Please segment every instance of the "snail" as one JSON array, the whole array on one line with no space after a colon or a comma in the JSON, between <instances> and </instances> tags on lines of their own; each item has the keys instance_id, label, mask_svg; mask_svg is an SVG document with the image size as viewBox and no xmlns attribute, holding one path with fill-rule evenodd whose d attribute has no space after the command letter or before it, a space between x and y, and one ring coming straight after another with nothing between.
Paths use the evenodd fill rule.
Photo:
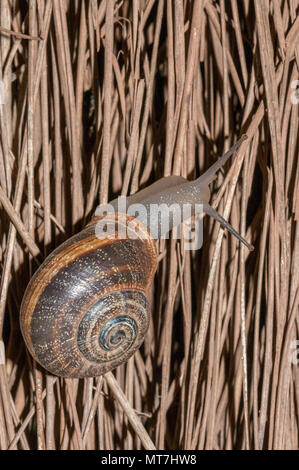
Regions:
<instances>
[{"instance_id":1,"label":"snail","mask_svg":"<svg viewBox=\"0 0 299 470\"><path fill-rule=\"evenodd\" d=\"M20 320L21 330L26 344L33 358L52 374L65 377L82 378L102 375L128 360L141 345L148 327L150 310L147 295L157 268L157 257L156 244L149 227L148 219L135 217L127 213L119 214L107 211L105 215L95 216L83 230L60 245L48 256L32 277L28 285L21 305ZM170 205L176 202L179 208L184 204L201 203L205 212L216 219L250 249L253 249L208 203L210 197L209 186L216 172L237 149L247 136L243 136L233 147L196 180L191 182L179 176L171 176L163 178L126 199L128 207L141 203L147 210L152 204L163 203ZM96 234L97 224L105 217L106 235L101 237ZM157 217L153 224L163 236L163 230ZM108 207L117 208L116 199ZM174 216L169 230L177 223ZM124 228L126 237L118 237ZM184 217L180 216L179 224Z\"/></svg>"}]
</instances>

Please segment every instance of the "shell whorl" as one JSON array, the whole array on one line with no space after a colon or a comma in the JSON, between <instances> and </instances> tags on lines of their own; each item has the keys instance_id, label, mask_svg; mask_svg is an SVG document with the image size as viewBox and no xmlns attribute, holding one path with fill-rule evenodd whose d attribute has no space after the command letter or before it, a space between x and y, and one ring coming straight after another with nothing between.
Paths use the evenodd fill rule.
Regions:
<instances>
[{"instance_id":1,"label":"shell whorl","mask_svg":"<svg viewBox=\"0 0 299 470\"><path fill-rule=\"evenodd\" d=\"M157 257L155 243L148 231L139 221L125 214L125 223L132 222L138 225L139 233L136 239L128 238L118 239L117 234L120 227L116 224L116 235L100 239L95 234L96 220L79 233L69 239L50 254L32 278L26 290L21 309L21 328L26 344L32 355L44 368L56 375L67 377L86 377L102 375L128 359L142 345L149 321L149 307L146 293L152 282L157 265ZM111 214L111 220L115 221L114 214Z\"/></svg>"}]
</instances>

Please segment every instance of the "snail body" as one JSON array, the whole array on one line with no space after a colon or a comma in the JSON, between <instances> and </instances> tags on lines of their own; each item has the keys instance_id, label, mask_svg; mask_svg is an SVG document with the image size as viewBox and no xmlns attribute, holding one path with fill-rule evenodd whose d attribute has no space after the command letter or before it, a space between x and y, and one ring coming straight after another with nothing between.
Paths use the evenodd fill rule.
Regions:
<instances>
[{"instance_id":1,"label":"snail body","mask_svg":"<svg viewBox=\"0 0 299 470\"><path fill-rule=\"evenodd\" d=\"M97 376L104 374L130 358L142 343L148 327L150 311L147 295L157 268L157 255L155 241L149 229L148 219L125 214L118 218L114 212L105 214L106 233L104 237L99 237L96 233L96 226L101 217L95 217L83 230L66 241L52 252L35 273L27 287L21 306L20 320L21 330L26 344L33 358L51 373L59 376L79 378ZM209 185L215 173L244 140L244 136L231 150L213 165L197 180L190 182L179 176L164 178L126 199L129 207L142 203L146 209L153 204L164 203L170 205L176 202L179 208L184 204L202 203L204 211L216 219L229 230L251 250L251 246L208 204L209 196ZM111 201L112 209L116 207L116 201ZM125 230L126 236L119 236ZM156 225L160 223L157 217Z\"/></svg>"}]
</instances>

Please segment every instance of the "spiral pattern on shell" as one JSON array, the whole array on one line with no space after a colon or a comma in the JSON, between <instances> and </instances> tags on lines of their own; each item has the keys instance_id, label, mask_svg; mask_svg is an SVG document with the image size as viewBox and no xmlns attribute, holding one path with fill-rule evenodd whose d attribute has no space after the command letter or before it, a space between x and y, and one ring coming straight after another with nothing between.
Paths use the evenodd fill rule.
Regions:
<instances>
[{"instance_id":1,"label":"spiral pattern on shell","mask_svg":"<svg viewBox=\"0 0 299 470\"><path fill-rule=\"evenodd\" d=\"M157 257L155 243L145 226L131 216L125 215L125 225L133 220L138 229L139 234L137 238L117 238L120 222L116 226L116 235L110 236L108 231L107 238L100 239L95 235L96 219L78 234L70 238L51 253L33 276L27 288L22 302L20 320L22 333L28 348L35 360L51 373L61 376L81 378L101 375L127 361L142 344L149 322L149 306L147 298L147 291L152 282L157 266ZM114 214L107 214L111 219L115 222Z\"/></svg>"}]
</instances>

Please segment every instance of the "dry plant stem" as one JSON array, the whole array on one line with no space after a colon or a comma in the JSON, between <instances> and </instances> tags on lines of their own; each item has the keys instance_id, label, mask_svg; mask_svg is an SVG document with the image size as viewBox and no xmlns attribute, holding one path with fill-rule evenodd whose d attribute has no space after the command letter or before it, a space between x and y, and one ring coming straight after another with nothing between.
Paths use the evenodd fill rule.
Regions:
<instances>
[{"instance_id":1,"label":"dry plant stem","mask_svg":"<svg viewBox=\"0 0 299 470\"><path fill-rule=\"evenodd\" d=\"M127 195L128 191L129 183L132 173L134 157L137 153L138 143L138 130L140 122L141 108L143 103L143 99L145 84L144 80L140 80L138 85L136 99L135 108L132 114L133 123L132 125L132 129L128 151L127 153L126 166L122 188L122 195Z\"/></svg>"},{"instance_id":2,"label":"dry plant stem","mask_svg":"<svg viewBox=\"0 0 299 470\"><path fill-rule=\"evenodd\" d=\"M168 300L165 309L165 326L164 345L162 349L163 353L162 369L161 400L159 418L159 427L160 433L157 447L160 449L164 449L164 442L166 431L167 394L169 385L170 363L171 355L172 335L173 313L173 307L176 291L177 262L176 255L176 247L175 249L176 240L172 238L171 240L170 265L170 272L168 288Z\"/></svg>"},{"instance_id":3,"label":"dry plant stem","mask_svg":"<svg viewBox=\"0 0 299 470\"><path fill-rule=\"evenodd\" d=\"M70 379L65 379L66 386L68 394L70 401L71 408L73 421L74 421L75 432L76 442L76 448L82 450L84 449L84 446L80 427L79 418L77 412L76 405L75 407L74 390L74 383L75 382Z\"/></svg>"},{"instance_id":4,"label":"dry plant stem","mask_svg":"<svg viewBox=\"0 0 299 470\"><path fill-rule=\"evenodd\" d=\"M19 429L21 422L16 409L15 406L15 404L12 398L11 394L9 394L11 410L12 410L13 419L15 427ZM20 440L21 448L25 450L30 450L29 444L25 434L24 433L20 436ZM11 448L14 448L14 445L12 445ZM14 436L14 438L13 441L15 438Z\"/></svg>"},{"instance_id":5,"label":"dry plant stem","mask_svg":"<svg viewBox=\"0 0 299 470\"><path fill-rule=\"evenodd\" d=\"M34 373L35 386L36 406L37 432L37 450L46 450L46 445L44 431L44 413L42 395L42 374L35 364Z\"/></svg>"},{"instance_id":6,"label":"dry plant stem","mask_svg":"<svg viewBox=\"0 0 299 470\"><path fill-rule=\"evenodd\" d=\"M214 421L215 399L215 388L217 385L218 377L217 362L217 334L214 336L218 329L216 326L220 322L216 318L216 296L213 297L210 319L210 331L208 343L209 345L209 359L212 363L214 367L209 367L206 383L206 394L207 398L202 407L201 424L202 432L200 438L198 445L199 448L203 448L205 437L206 434L206 448L209 449L213 448L213 440L212 440ZM221 269L220 270L218 264L217 269L215 288L216 290L219 285L219 277ZM190 447L196 446L194 439ZM198 439L197 433L194 433L196 436Z\"/></svg>"},{"instance_id":7,"label":"dry plant stem","mask_svg":"<svg viewBox=\"0 0 299 470\"><path fill-rule=\"evenodd\" d=\"M40 251L38 247L35 243L26 229L23 223L18 214L15 210L9 199L6 195L2 188L0 186L0 199L1 203L7 214L9 218L14 225L19 234L22 238L25 244L28 248L30 252L34 257L38 255Z\"/></svg>"},{"instance_id":8,"label":"dry plant stem","mask_svg":"<svg viewBox=\"0 0 299 470\"><path fill-rule=\"evenodd\" d=\"M59 0L53 0L53 10L59 48L58 59L62 81L64 85L64 98L66 102L68 122L70 137L73 178L72 207L72 218L74 225L83 214L82 184L80 172L80 161L79 157L80 151L78 130L76 124L76 110L75 103L74 84L71 66L70 50L65 12L65 4Z\"/></svg>"},{"instance_id":9,"label":"dry plant stem","mask_svg":"<svg viewBox=\"0 0 299 470\"><path fill-rule=\"evenodd\" d=\"M162 21L164 4L164 0L159 0L158 2L157 17L155 23L155 34L153 44L153 50L152 54L150 74L149 79L147 86L147 90L144 108L144 111L139 140L138 152L134 170L133 175L132 181L131 192L134 193L137 191L139 185L138 184L139 174L146 133L148 122L151 102L152 100L154 88L154 84L156 65L157 61L158 47Z\"/></svg>"},{"instance_id":10,"label":"dry plant stem","mask_svg":"<svg viewBox=\"0 0 299 470\"><path fill-rule=\"evenodd\" d=\"M223 117L224 125L223 129L224 133L224 153L229 149L229 107L228 84L228 69L227 58L226 35L225 9L224 0L220 0L221 22L222 51L223 78Z\"/></svg>"},{"instance_id":11,"label":"dry plant stem","mask_svg":"<svg viewBox=\"0 0 299 470\"><path fill-rule=\"evenodd\" d=\"M268 301L267 312L266 336L265 363L262 386L261 405L261 410L259 422L259 432L258 436L259 440L259 447L263 448L267 418L269 411L269 398L271 398L271 391L270 387L271 383L271 379L270 372L273 368L272 351L274 338L273 335L274 313L274 272L270 269L274 262L274 235L270 231L269 235L270 243L269 245L271 249L268 264L268 288L269 296L271 295L269 303Z\"/></svg>"},{"instance_id":12,"label":"dry plant stem","mask_svg":"<svg viewBox=\"0 0 299 470\"><path fill-rule=\"evenodd\" d=\"M166 134L164 176L169 176L171 172L171 154L173 142L173 136L174 132L173 125L174 114L175 98L175 75L174 58L173 17L172 2L171 0L167 0L167 23L168 41L167 45L168 51L168 68L167 72L168 86L167 115Z\"/></svg>"},{"instance_id":13,"label":"dry plant stem","mask_svg":"<svg viewBox=\"0 0 299 470\"><path fill-rule=\"evenodd\" d=\"M280 229L281 243L281 260L280 299L279 297L280 312L285 312L287 303L286 293L287 271L286 231L285 216L285 206L282 176L284 169L281 163L284 161L283 157L283 150L281 146L281 131L279 125L279 108L276 87L274 90L275 80L275 75L270 36L270 27L267 16L266 7L266 2L259 2L255 1L255 7L260 48L260 52L265 88L269 117L269 123L273 155L274 170L276 195L278 200L278 220ZM281 404L277 402L275 421L275 427L274 448L281 448L283 435L282 431L283 427L280 422L280 414ZM279 367L281 356L282 329L279 328L277 337L276 354L274 366L274 376ZM282 316L281 323L285 322ZM276 390L275 386L272 391Z\"/></svg>"},{"instance_id":14,"label":"dry plant stem","mask_svg":"<svg viewBox=\"0 0 299 470\"><path fill-rule=\"evenodd\" d=\"M36 36L32 36L28 35L18 32L7 29L3 27L0 27L0 32L6 34L14 36L21 39L35 40L39 40L42 39Z\"/></svg>"},{"instance_id":15,"label":"dry plant stem","mask_svg":"<svg viewBox=\"0 0 299 470\"><path fill-rule=\"evenodd\" d=\"M44 58L43 68L41 78L41 103L42 125L42 146L43 168L43 191L44 213L44 254L47 255L47 248L51 242L51 221L50 217L51 213L51 202L50 179L49 133L49 125L48 90L47 76L46 59Z\"/></svg>"},{"instance_id":16,"label":"dry plant stem","mask_svg":"<svg viewBox=\"0 0 299 470\"><path fill-rule=\"evenodd\" d=\"M133 403L133 396L134 374L134 357L131 357L126 365L126 376L125 391L125 395L129 403ZM129 449L133 447L133 437L130 431L128 434L127 445L127 449ZM125 427L128 427L128 421L126 417L125 418L124 423Z\"/></svg>"},{"instance_id":17,"label":"dry plant stem","mask_svg":"<svg viewBox=\"0 0 299 470\"><path fill-rule=\"evenodd\" d=\"M173 171L175 175L180 173L182 155L185 137L187 117L189 110L190 97L193 81L194 71L198 58L200 28L200 24L203 4L202 0L195 0L193 7L190 41L189 43L184 90L181 107L180 119L178 128L176 145L174 153L174 164Z\"/></svg>"},{"instance_id":18,"label":"dry plant stem","mask_svg":"<svg viewBox=\"0 0 299 470\"><path fill-rule=\"evenodd\" d=\"M62 159L62 153L60 144L61 142L61 134L59 122L60 122L59 84L57 66L54 49L53 40L51 40L51 53L53 68L53 97L54 119L54 140L55 162L55 168L54 172L55 178L55 216L61 224L62 214L62 183L63 177L62 168L63 164Z\"/></svg>"},{"instance_id":19,"label":"dry plant stem","mask_svg":"<svg viewBox=\"0 0 299 470\"><path fill-rule=\"evenodd\" d=\"M112 0L106 2L105 31L105 61L104 84L105 91L104 102L104 109L103 140L102 153L101 176L101 182L100 199L101 203L108 203L108 192L110 160L109 158L111 131L111 104L113 71L112 66L113 46L114 36L113 32L114 28L114 19L113 15L115 2Z\"/></svg>"},{"instance_id":20,"label":"dry plant stem","mask_svg":"<svg viewBox=\"0 0 299 470\"><path fill-rule=\"evenodd\" d=\"M0 404L0 423L1 427L0 434L0 442L1 450L6 450L7 448L7 441L6 426L5 419L3 411L2 402Z\"/></svg>"},{"instance_id":21,"label":"dry plant stem","mask_svg":"<svg viewBox=\"0 0 299 470\"><path fill-rule=\"evenodd\" d=\"M20 438L22 438L22 436L31 419L32 419L35 413L35 406L33 406L30 410L26 417L23 421L15 436L13 440L10 444L8 449L10 450L11 449L15 446ZM43 401L46 395L46 391L44 390L42 394L42 399ZM57 380L57 378L54 378L53 383L54 384Z\"/></svg>"},{"instance_id":22,"label":"dry plant stem","mask_svg":"<svg viewBox=\"0 0 299 470\"><path fill-rule=\"evenodd\" d=\"M91 405L92 395L94 384L93 385L94 379L90 378L85 381L84 382L84 392L83 390L85 404L83 414L81 428L84 429L86 425L87 416L90 410Z\"/></svg>"},{"instance_id":23,"label":"dry plant stem","mask_svg":"<svg viewBox=\"0 0 299 470\"><path fill-rule=\"evenodd\" d=\"M46 389L47 393L46 398L46 450L55 450L54 424L55 425L54 419L55 421L55 408L54 387L54 383L55 379L52 375L47 375L46 382Z\"/></svg>"},{"instance_id":24,"label":"dry plant stem","mask_svg":"<svg viewBox=\"0 0 299 470\"><path fill-rule=\"evenodd\" d=\"M245 265L246 260L245 251L241 246L240 249L240 275L241 291L240 300L241 322L241 331L243 376L242 377L243 385L242 389L243 393L244 413L245 450L250 450L249 431L249 416L248 393L248 376L247 353L246 326L245 322L246 306L246 288ZM242 203L241 210L242 208L241 219L241 232L245 237L246 223L246 202L248 199L248 172L249 162L248 164L248 157L245 161L243 175L244 173L243 184ZM247 158L249 155L249 148L247 151Z\"/></svg>"},{"instance_id":25,"label":"dry plant stem","mask_svg":"<svg viewBox=\"0 0 299 470\"><path fill-rule=\"evenodd\" d=\"M269 184L265 208L265 214L260 245L260 256L258 270L255 319L254 326L254 341L253 364L253 401L254 423L254 433L255 449L261 449L262 447L264 436L264 424L261 430L258 422L262 423L266 415L266 411L262 406L261 409L260 418L258 417L259 413L258 392L258 375L259 353L259 336L260 314L261 306L262 284L262 279L265 261L266 243L267 235L269 228L270 210L270 206L273 184L273 177L272 172L269 175ZM265 367L264 375L270 376L270 370ZM270 341L267 341L267 348L269 351L269 345ZM266 351L265 355L266 358Z\"/></svg>"},{"instance_id":26,"label":"dry plant stem","mask_svg":"<svg viewBox=\"0 0 299 470\"><path fill-rule=\"evenodd\" d=\"M246 57L244 49L244 44L243 44L241 28L240 23L240 19L238 9L238 4L237 0L232 0L231 2L231 6L234 20L234 24L237 44L240 60L242 72L243 80L246 89L248 81L248 74L246 62Z\"/></svg>"},{"instance_id":27,"label":"dry plant stem","mask_svg":"<svg viewBox=\"0 0 299 470\"><path fill-rule=\"evenodd\" d=\"M90 410L86 423L83 433L83 443L85 443L91 427L93 419L95 418L95 414L97 406L98 406L99 396L101 392L102 387L103 379L101 376L97 381L97 385L94 396L92 404L90 408Z\"/></svg>"},{"instance_id":28,"label":"dry plant stem","mask_svg":"<svg viewBox=\"0 0 299 470\"><path fill-rule=\"evenodd\" d=\"M202 358L202 351L207 327L208 315L210 308L213 285L214 285L215 272L220 253L221 244L223 236L223 228L219 229L219 230L212 261L205 297L197 340L192 368L193 373L192 384L190 388L188 401L186 443L185 441L186 448L189 448L193 431L195 400L197 387L200 363ZM236 175L231 186L228 197L226 202L226 206L223 217L226 219L228 218L237 179ZM239 165L235 170L237 175L240 170L242 162L240 160L235 163ZM240 148L239 153L246 148L246 143L248 146L248 141L245 141Z\"/></svg>"},{"instance_id":29,"label":"dry plant stem","mask_svg":"<svg viewBox=\"0 0 299 470\"><path fill-rule=\"evenodd\" d=\"M65 66L65 70L67 85L67 91L69 95L69 107L71 130L71 140L72 144L71 155L72 159L73 181L72 208L72 219L74 224L83 216L83 202L81 174L80 149L79 132L76 123L76 108L74 83L72 71L71 57L69 39L68 27L66 19L65 3L60 1L60 17L62 33L63 47Z\"/></svg>"},{"instance_id":30,"label":"dry plant stem","mask_svg":"<svg viewBox=\"0 0 299 470\"><path fill-rule=\"evenodd\" d=\"M9 156L10 158L9 149L9 143L10 137L8 132L9 132L8 120L10 113L7 113L7 103L4 102L9 98L6 92L2 100L2 105L0 105L0 121L1 137L2 145L3 161L1 165L1 183L3 187L4 192L9 196L11 195L12 186L11 177L11 172L10 163ZM1 71L0 74L0 80L3 79L2 74L2 69L1 58L0 60ZM4 78L4 87L6 81Z\"/></svg>"},{"instance_id":31,"label":"dry plant stem","mask_svg":"<svg viewBox=\"0 0 299 470\"><path fill-rule=\"evenodd\" d=\"M0 365L0 388L2 396L3 409L5 417L5 420L7 424L7 436L10 443L13 439L15 434L13 421L11 408L10 401L8 385L7 379L7 375L5 369L5 368L4 364ZM13 449L16 450L16 448L14 445Z\"/></svg>"},{"instance_id":32,"label":"dry plant stem","mask_svg":"<svg viewBox=\"0 0 299 470\"><path fill-rule=\"evenodd\" d=\"M174 119L172 125L173 129L172 132L171 153L173 153L175 147L177 136L177 131L179 123L180 115L185 83L186 69L185 35L184 14L184 6L182 0L178 0L175 5L174 12L174 45L175 65L174 63L175 71L175 100ZM171 162L165 167L165 172L168 171L168 165L171 172L172 162Z\"/></svg>"},{"instance_id":33,"label":"dry plant stem","mask_svg":"<svg viewBox=\"0 0 299 470\"><path fill-rule=\"evenodd\" d=\"M78 55L77 66L76 89L76 106L77 120L78 138L80 143L80 147L82 147L82 131L81 127L83 106L84 79L85 74L86 58L86 52L87 32L86 21L85 0L81 3L80 26L79 38Z\"/></svg>"},{"instance_id":34,"label":"dry plant stem","mask_svg":"<svg viewBox=\"0 0 299 470\"><path fill-rule=\"evenodd\" d=\"M3 82L5 89L5 96L3 101L5 101L4 106L1 106L1 135L4 157L6 174L8 186L8 196L11 196L11 170L9 164L9 156L7 153L8 149L11 145L12 139L12 104L13 104L11 76L12 70L9 64L9 59L11 47L13 43L10 36L1 33L0 45L1 47L1 58L0 62L1 66L0 78ZM12 23L11 6L8 0L1 1L0 12L0 22L2 27L10 31L12 27ZM6 64L8 73L4 73L3 64ZM2 122L2 116L4 120Z\"/></svg>"},{"instance_id":35,"label":"dry plant stem","mask_svg":"<svg viewBox=\"0 0 299 470\"><path fill-rule=\"evenodd\" d=\"M34 83L36 43L32 41L29 44L28 73L28 108L27 112L28 126L27 153L28 181L28 222L29 220L28 228L30 236L34 239L34 203L33 205L34 197L34 148L33 143L34 135L34 91L33 89ZM36 27L36 1L33 0L29 5L29 29L31 34L34 34Z\"/></svg>"},{"instance_id":36,"label":"dry plant stem","mask_svg":"<svg viewBox=\"0 0 299 470\"><path fill-rule=\"evenodd\" d=\"M141 422L127 400L126 397L120 388L113 374L110 372L105 375L105 380L110 388L115 397L124 411L127 416L129 420L131 425L137 434L146 450L157 450L143 426Z\"/></svg>"},{"instance_id":37,"label":"dry plant stem","mask_svg":"<svg viewBox=\"0 0 299 470\"><path fill-rule=\"evenodd\" d=\"M2 337L3 320L8 289L9 278L16 233L16 229L11 226L9 232L3 272L1 279L0 309L0 332ZM23 189L27 160L27 153L26 151L28 132L25 136L25 140L21 151L19 168L18 169L18 173L14 198L14 209L19 212L23 193ZM36 101L36 97L39 86L39 82L41 74L41 67L37 67L35 76L34 99L34 105ZM45 17L46 31L48 32L52 9L52 5L48 2ZM42 62L46 44L46 37L39 49L37 63L41 65Z\"/></svg>"}]
</instances>

